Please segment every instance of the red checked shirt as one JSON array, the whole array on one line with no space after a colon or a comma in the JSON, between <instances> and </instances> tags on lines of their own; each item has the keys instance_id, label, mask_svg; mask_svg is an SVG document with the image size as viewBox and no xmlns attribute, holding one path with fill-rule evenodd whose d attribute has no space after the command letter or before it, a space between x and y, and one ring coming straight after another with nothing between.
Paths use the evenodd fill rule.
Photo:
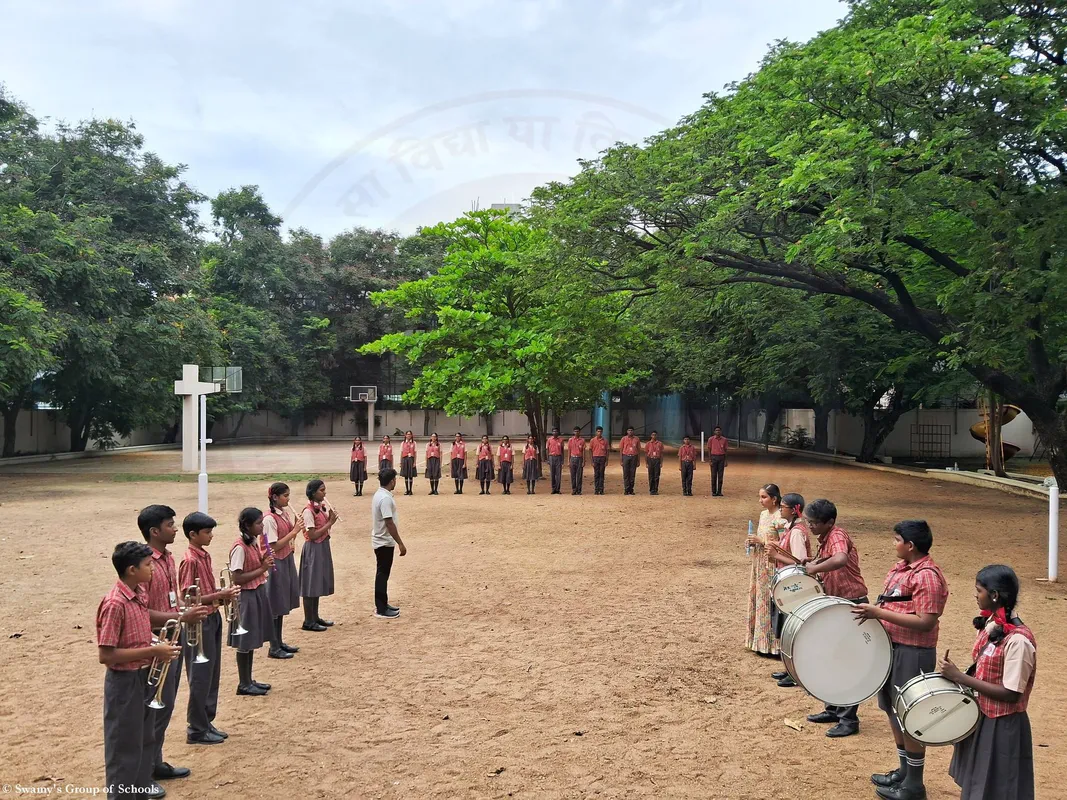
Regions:
<instances>
[{"instance_id":1,"label":"red checked shirt","mask_svg":"<svg viewBox=\"0 0 1067 800\"><path fill-rule=\"evenodd\" d=\"M231 549L229 566L235 572L239 570L251 572L260 568L262 564L259 548L254 544L249 545L239 536ZM267 572L240 586L243 591L252 591L267 582Z\"/></svg>"},{"instance_id":2,"label":"red checked shirt","mask_svg":"<svg viewBox=\"0 0 1067 800\"><path fill-rule=\"evenodd\" d=\"M708 440L709 454L713 456L726 456L728 449L728 440L723 436L713 436Z\"/></svg>"},{"instance_id":3,"label":"red checked shirt","mask_svg":"<svg viewBox=\"0 0 1067 800\"><path fill-rule=\"evenodd\" d=\"M292 542L282 546L277 545L278 540L288 535L296 525L296 513L288 505L273 512L269 512L263 516L263 535L258 542L261 554L265 555L266 550L263 540L271 544L273 556L278 560L288 558L294 551Z\"/></svg>"},{"instance_id":4,"label":"red checked shirt","mask_svg":"<svg viewBox=\"0 0 1067 800\"><path fill-rule=\"evenodd\" d=\"M927 555L911 564L901 560L888 572L883 591L878 604L888 611L904 614L942 614L948 598L947 582L939 567ZM882 619L881 623L894 643L916 647L933 648L937 646L939 622L929 631L923 633ZM910 600L893 600L892 597L910 597Z\"/></svg>"},{"instance_id":5,"label":"red checked shirt","mask_svg":"<svg viewBox=\"0 0 1067 800\"><path fill-rule=\"evenodd\" d=\"M568 449L569 455L573 458L579 458L584 456L586 445L585 440L579 436L573 436L568 441Z\"/></svg>"},{"instance_id":6,"label":"red checked shirt","mask_svg":"<svg viewBox=\"0 0 1067 800\"><path fill-rule=\"evenodd\" d=\"M179 586L173 555L168 551L159 552L153 548L152 553L154 564L153 576L147 590L148 604L149 609L161 612L172 612L178 610Z\"/></svg>"},{"instance_id":7,"label":"red checked shirt","mask_svg":"<svg viewBox=\"0 0 1067 800\"><path fill-rule=\"evenodd\" d=\"M351 462L365 462L366 458L366 451L361 447L359 448L353 448L351 452Z\"/></svg>"},{"instance_id":8,"label":"red checked shirt","mask_svg":"<svg viewBox=\"0 0 1067 800\"><path fill-rule=\"evenodd\" d=\"M664 446L662 441L656 440L647 442L645 446L646 456L648 458L655 458L657 459L662 457Z\"/></svg>"},{"instance_id":9,"label":"red checked shirt","mask_svg":"<svg viewBox=\"0 0 1067 800\"><path fill-rule=\"evenodd\" d=\"M426 454L426 459L435 458L440 459L441 453L441 448L439 444L431 444L433 443L427 445Z\"/></svg>"},{"instance_id":10,"label":"red checked shirt","mask_svg":"<svg viewBox=\"0 0 1067 800\"><path fill-rule=\"evenodd\" d=\"M602 437L597 437L595 436L589 440L589 447L592 457L606 457L607 455L609 444L608 440Z\"/></svg>"},{"instance_id":11,"label":"red checked shirt","mask_svg":"<svg viewBox=\"0 0 1067 800\"><path fill-rule=\"evenodd\" d=\"M551 437L547 440L546 449L549 456L562 456L564 443L562 439L558 437Z\"/></svg>"},{"instance_id":12,"label":"red checked shirt","mask_svg":"<svg viewBox=\"0 0 1067 800\"><path fill-rule=\"evenodd\" d=\"M636 436L625 436L621 439L620 446L620 450L623 456L634 456L638 454L640 450L640 439Z\"/></svg>"},{"instance_id":13,"label":"red checked shirt","mask_svg":"<svg viewBox=\"0 0 1067 800\"><path fill-rule=\"evenodd\" d=\"M999 685L1020 693L1022 697L1015 703L994 700L976 692L979 708L986 717L995 718L1026 711L1036 675L1036 641L1032 632L1025 625L1019 625L999 643L993 645L989 640L989 632L996 626L991 622L978 633L972 655L975 665L975 677L980 680Z\"/></svg>"},{"instance_id":14,"label":"red checked shirt","mask_svg":"<svg viewBox=\"0 0 1067 800\"><path fill-rule=\"evenodd\" d=\"M466 460L467 451L466 444L462 442L458 443L454 443L451 448L451 459L457 459Z\"/></svg>"},{"instance_id":15,"label":"red checked shirt","mask_svg":"<svg viewBox=\"0 0 1067 800\"><path fill-rule=\"evenodd\" d=\"M133 590L120 579L99 604L96 618L97 642L99 646L127 649L145 648L152 645L153 634L149 616L147 592L142 585ZM132 671L150 665L149 658L112 665L108 668L118 671Z\"/></svg>"},{"instance_id":16,"label":"red checked shirt","mask_svg":"<svg viewBox=\"0 0 1067 800\"><path fill-rule=\"evenodd\" d=\"M697 455L695 447L692 445L685 445L683 444L679 450L679 459L683 462L695 462Z\"/></svg>"},{"instance_id":17,"label":"red checked shirt","mask_svg":"<svg viewBox=\"0 0 1067 800\"><path fill-rule=\"evenodd\" d=\"M393 461L393 448L391 444L389 445L383 444L379 446L378 459L380 461L384 460Z\"/></svg>"},{"instance_id":18,"label":"red checked shirt","mask_svg":"<svg viewBox=\"0 0 1067 800\"><path fill-rule=\"evenodd\" d=\"M536 446L530 444L526 444L524 451L524 461L529 461L537 459L538 452Z\"/></svg>"},{"instance_id":19,"label":"red checked shirt","mask_svg":"<svg viewBox=\"0 0 1067 800\"><path fill-rule=\"evenodd\" d=\"M415 442L406 440L402 442L401 449L401 457L416 457L417 450L417 446Z\"/></svg>"},{"instance_id":20,"label":"red checked shirt","mask_svg":"<svg viewBox=\"0 0 1067 800\"><path fill-rule=\"evenodd\" d=\"M820 543L818 554L818 559L825 559L840 553L847 553L847 561L845 566L836 570L820 573L825 590L828 595L854 600L867 595L867 588L860 573L859 556L854 544L846 532L835 525Z\"/></svg>"},{"instance_id":21,"label":"red checked shirt","mask_svg":"<svg viewBox=\"0 0 1067 800\"><path fill-rule=\"evenodd\" d=\"M479 461L486 460L492 461L493 457L491 445L487 444L480 444L478 448L477 457Z\"/></svg>"},{"instance_id":22,"label":"red checked shirt","mask_svg":"<svg viewBox=\"0 0 1067 800\"><path fill-rule=\"evenodd\" d=\"M179 566L178 575L180 588L182 592L194 585L195 580L199 579L200 590L202 595L212 594L217 592L211 557L208 551L190 546L187 550Z\"/></svg>"},{"instance_id":23,"label":"red checked shirt","mask_svg":"<svg viewBox=\"0 0 1067 800\"><path fill-rule=\"evenodd\" d=\"M498 456L500 463L509 463L513 462L514 456L514 451L510 446L500 445L498 449Z\"/></svg>"}]
</instances>

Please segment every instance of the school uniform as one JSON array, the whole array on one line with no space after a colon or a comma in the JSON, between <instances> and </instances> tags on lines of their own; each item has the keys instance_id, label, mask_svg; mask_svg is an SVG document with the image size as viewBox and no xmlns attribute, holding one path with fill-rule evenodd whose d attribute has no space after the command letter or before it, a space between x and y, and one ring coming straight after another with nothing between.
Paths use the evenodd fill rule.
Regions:
<instances>
[{"instance_id":1,"label":"school uniform","mask_svg":"<svg viewBox=\"0 0 1067 800\"><path fill-rule=\"evenodd\" d=\"M380 474L385 468L392 468L394 455L392 445L381 444L378 453L378 470Z\"/></svg>"},{"instance_id":2,"label":"school uniform","mask_svg":"<svg viewBox=\"0 0 1067 800\"><path fill-rule=\"evenodd\" d=\"M372 527L371 542L376 562L376 569L374 589L375 608L378 614L384 614L390 607L388 601L388 583L394 558L396 543L385 524L385 519L392 519L395 525L397 521L397 511L393 494L383 486L377 490L372 500Z\"/></svg>"},{"instance_id":3,"label":"school uniform","mask_svg":"<svg viewBox=\"0 0 1067 800\"><path fill-rule=\"evenodd\" d=\"M452 444L450 453L451 465L451 479L461 481L467 478L466 458L467 454L467 448L464 442Z\"/></svg>"},{"instance_id":4,"label":"school uniform","mask_svg":"<svg viewBox=\"0 0 1067 800\"><path fill-rule=\"evenodd\" d=\"M696 448L691 444L687 445L683 444L679 450L679 455L681 478L683 492L683 496L692 496L693 477L694 477L696 457L697 457Z\"/></svg>"},{"instance_id":5,"label":"school uniform","mask_svg":"<svg viewBox=\"0 0 1067 800\"><path fill-rule=\"evenodd\" d=\"M797 561L804 561L812 556L810 532L802 519L797 519L780 537L779 546L790 553ZM789 615L779 611L776 605L772 601L771 610L771 615L776 637L780 640L786 619Z\"/></svg>"},{"instance_id":6,"label":"school uniform","mask_svg":"<svg viewBox=\"0 0 1067 800\"><path fill-rule=\"evenodd\" d=\"M202 648L186 647L185 657L186 675L189 688L189 696L187 708L187 735L192 737L204 735L212 730L212 724L216 716L221 665L222 619L220 612L216 610L200 622ZM210 554L207 550L190 546L181 561L178 574L180 588L183 593L199 581L201 596L218 592ZM196 663L196 656L201 648L208 663Z\"/></svg>"},{"instance_id":7,"label":"school uniform","mask_svg":"<svg viewBox=\"0 0 1067 800\"><path fill-rule=\"evenodd\" d=\"M711 436L708 442L708 446L710 458L712 485L712 496L722 496L724 472L726 464L726 459L729 447L725 436Z\"/></svg>"},{"instance_id":8,"label":"school uniform","mask_svg":"<svg viewBox=\"0 0 1067 800\"><path fill-rule=\"evenodd\" d=\"M514 480L513 467L514 451L511 446L500 445L498 449L499 473L499 482L503 485L505 493L510 494L510 487Z\"/></svg>"},{"instance_id":9,"label":"school uniform","mask_svg":"<svg viewBox=\"0 0 1067 800\"><path fill-rule=\"evenodd\" d=\"M594 495L604 495L605 477L609 441L602 436L595 436L590 439L588 443L591 455L594 472Z\"/></svg>"},{"instance_id":10,"label":"school uniform","mask_svg":"<svg viewBox=\"0 0 1067 800\"><path fill-rule=\"evenodd\" d=\"M331 535L327 530L318 540L311 540L310 531L325 526L329 519L330 506L325 499L321 504L309 501L303 512L305 526L304 541L301 551L299 571L300 595L305 598L316 598L333 595L334 591L334 571L330 539Z\"/></svg>"},{"instance_id":11,"label":"school uniform","mask_svg":"<svg viewBox=\"0 0 1067 800\"><path fill-rule=\"evenodd\" d=\"M650 495L657 495L659 486L662 464L662 455L664 447L662 441L657 440L647 442L645 446L647 473L648 472L649 487Z\"/></svg>"},{"instance_id":12,"label":"school uniform","mask_svg":"<svg viewBox=\"0 0 1067 800\"><path fill-rule=\"evenodd\" d=\"M292 543L279 547L277 542L291 532L296 524L296 513L288 505L264 515L263 522L264 537L270 545L275 561L274 569L270 573L266 584L272 612L275 617L285 616L300 606L300 584L295 555L295 549ZM265 548L261 548L261 556L265 555Z\"/></svg>"},{"instance_id":13,"label":"school uniform","mask_svg":"<svg viewBox=\"0 0 1067 800\"><path fill-rule=\"evenodd\" d=\"M633 495L636 477L636 472L640 456L640 441L639 437L632 435L623 436L620 442L620 450L622 457L623 478L625 495Z\"/></svg>"},{"instance_id":14,"label":"school uniform","mask_svg":"<svg viewBox=\"0 0 1067 800\"><path fill-rule=\"evenodd\" d=\"M273 625L273 616L267 586L269 574L265 573L241 585L241 590L238 596L239 604L239 620L246 633L239 635L235 634L236 620L229 625L228 638L228 645L242 653L251 653L269 641ZM251 572L260 568L263 562L259 548L255 543L248 544L239 536L231 547L229 558L229 568L234 572L240 571Z\"/></svg>"},{"instance_id":15,"label":"school uniform","mask_svg":"<svg viewBox=\"0 0 1067 800\"><path fill-rule=\"evenodd\" d=\"M441 446L437 444L427 444L426 453L425 477L433 481L441 479Z\"/></svg>"},{"instance_id":16,"label":"school uniform","mask_svg":"<svg viewBox=\"0 0 1067 800\"><path fill-rule=\"evenodd\" d=\"M563 459L564 443L561 437L556 436L554 437L549 437L546 444L546 451L548 458L550 470L551 494L559 494L561 491L562 469Z\"/></svg>"},{"instance_id":17,"label":"school uniform","mask_svg":"<svg viewBox=\"0 0 1067 800\"><path fill-rule=\"evenodd\" d=\"M524 448L523 457L523 479L527 485L527 492L533 494L536 481L542 477L539 469L538 460L538 453L536 445L526 444Z\"/></svg>"},{"instance_id":18,"label":"school uniform","mask_svg":"<svg viewBox=\"0 0 1067 800\"><path fill-rule=\"evenodd\" d=\"M401 445L401 468L400 473L402 478L409 479L417 477L417 467L416 463L417 447L416 442L404 440Z\"/></svg>"},{"instance_id":19,"label":"school uniform","mask_svg":"<svg viewBox=\"0 0 1067 800\"><path fill-rule=\"evenodd\" d=\"M366 458L366 450L362 447L354 447L351 452L350 469L350 482L360 485L367 481Z\"/></svg>"},{"instance_id":20,"label":"school uniform","mask_svg":"<svg viewBox=\"0 0 1067 800\"><path fill-rule=\"evenodd\" d=\"M477 453L477 459L476 478L480 481L492 481L495 476L493 456L491 445L485 444L480 444Z\"/></svg>"},{"instance_id":21,"label":"school uniform","mask_svg":"<svg viewBox=\"0 0 1067 800\"><path fill-rule=\"evenodd\" d=\"M977 702L982 713L976 730L966 739L954 745L949 774L961 788L961 800L1035 800L1032 735L1027 710L1036 675L1036 640L1032 631L1016 619L1015 624L999 643L993 644L989 638L996 625L992 620L977 635L973 651L974 675L977 679L1006 687L1023 695L1014 703L997 701L976 692Z\"/></svg>"},{"instance_id":22,"label":"school uniform","mask_svg":"<svg viewBox=\"0 0 1067 800\"><path fill-rule=\"evenodd\" d=\"M573 436L568 441L569 464L572 495L581 495L582 493L584 466L584 456L586 444L584 439L580 436Z\"/></svg>"},{"instance_id":23,"label":"school uniform","mask_svg":"<svg viewBox=\"0 0 1067 800\"><path fill-rule=\"evenodd\" d=\"M111 798L132 796L131 788L148 788L152 783L152 774L156 756L155 717L162 713L149 707L146 703L155 692L146 685L151 660L146 659L108 666L104 675L103 716L105 771L105 784L114 790L107 795ZM152 645L153 634L150 622L147 590L143 585L132 589L119 579L99 604L96 619L97 645L124 649L145 648Z\"/></svg>"},{"instance_id":24,"label":"school uniform","mask_svg":"<svg viewBox=\"0 0 1067 800\"><path fill-rule=\"evenodd\" d=\"M158 551L152 547L152 556L154 564L153 576L147 587L148 609L161 612L178 612L179 584L173 556L169 551ZM181 675L185 644L185 628L182 624L179 639L182 651L170 665L161 699L164 705L153 718L155 729L155 753L153 767L163 763L162 751L167 728L173 712Z\"/></svg>"}]
</instances>

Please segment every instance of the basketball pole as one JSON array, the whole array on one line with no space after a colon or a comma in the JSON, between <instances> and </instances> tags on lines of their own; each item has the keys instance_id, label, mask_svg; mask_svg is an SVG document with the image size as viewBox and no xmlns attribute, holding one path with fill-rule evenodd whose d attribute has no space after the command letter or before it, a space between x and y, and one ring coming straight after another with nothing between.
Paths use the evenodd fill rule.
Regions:
<instances>
[{"instance_id":1,"label":"basketball pole","mask_svg":"<svg viewBox=\"0 0 1067 800\"><path fill-rule=\"evenodd\" d=\"M198 510L206 514L208 510L208 481L206 457L206 449L209 442L206 432L207 428L206 394L200 396L200 410L199 417L200 429L199 433L200 443L200 468L198 476Z\"/></svg>"},{"instance_id":2,"label":"basketball pole","mask_svg":"<svg viewBox=\"0 0 1067 800\"><path fill-rule=\"evenodd\" d=\"M1054 479L1049 480L1049 513L1048 544L1048 582L1053 583L1058 581L1059 531L1059 488Z\"/></svg>"}]
</instances>

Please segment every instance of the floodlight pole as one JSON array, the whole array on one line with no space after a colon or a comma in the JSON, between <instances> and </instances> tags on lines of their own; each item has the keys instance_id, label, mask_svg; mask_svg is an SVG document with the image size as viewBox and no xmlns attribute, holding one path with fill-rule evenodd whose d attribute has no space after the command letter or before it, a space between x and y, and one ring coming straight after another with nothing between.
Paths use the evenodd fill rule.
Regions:
<instances>
[{"instance_id":1,"label":"floodlight pole","mask_svg":"<svg viewBox=\"0 0 1067 800\"><path fill-rule=\"evenodd\" d=\"M198 510L203 513L208 513L208 481L206 455L207 451L207 444L212 443L207 437L207 424L206 395L200 395L200 429L199 433L200 447L200 470L198 476Z\"/></svg>"},{"instance_id":2,"label":"floodlight pole","mask_svg":"<svg viewBox=\"0 0 1067 800\"><path fill-rule=\"evenodd\" d=\"M367 403L368 415L368 442L374 442L374 416L375 402L368 399Z\"/></svg>"},{"instance_id":3,"label":"floodlight pole","mask_svg":"<svg viewBox=\"0 0 1067 800\"><path fill-rule=\"evenodd\" d=\"M1054 478L1046 480L1049 490L1049 515L1048 538L1048 582L1053 583L1058 581L1059 531L1059 488Z\"/></svg>"}]
</instances>

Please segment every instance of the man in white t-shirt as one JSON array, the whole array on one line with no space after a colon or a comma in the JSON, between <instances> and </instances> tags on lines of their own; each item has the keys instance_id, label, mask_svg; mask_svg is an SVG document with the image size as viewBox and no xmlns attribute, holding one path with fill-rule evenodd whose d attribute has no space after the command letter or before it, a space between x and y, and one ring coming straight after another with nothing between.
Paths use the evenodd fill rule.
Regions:
<instances>
[{"instance_id":1,"label":"man in white t-shirt","mask_svg":"<svg viewBox=\"0 0 1067 800\"><path fill-rule=\"evenodd\" d=\"M385 468L380 471L378 476L381 486L376 492L372 500L371 512L372 518L372 544L377 564L374 593L375 597L376 617L390 619L398 617L400 612L398 608L388 604L387 586L393 562L395 548L399 547L399 556L405 556L407 550L399 534L396 522L397 518L397 511L392 491L396 484L397 471L391 468Z\"/></svg>"}]
</instances>

